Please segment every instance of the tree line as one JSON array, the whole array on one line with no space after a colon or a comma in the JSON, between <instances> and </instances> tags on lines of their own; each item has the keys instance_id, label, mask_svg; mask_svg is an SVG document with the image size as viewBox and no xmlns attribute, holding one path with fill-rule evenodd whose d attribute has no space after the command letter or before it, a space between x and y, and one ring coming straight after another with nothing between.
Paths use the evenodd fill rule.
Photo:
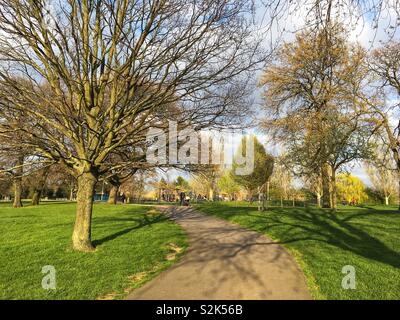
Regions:
<instances>
[{"instance_id":1,"label":"tree line","mask_svg":"<svg viewBox=\"0 0 400 320\"><path fill-rule=\"evenodd\" d=\"M399 53L400 43L392 41L370 53L360 45L348 40L348 32L342 24L333 22L318 29L307 29L297 34L295 40L281 46L273 60L267 67L260 81L260 85L263 89L265 114L260 120L260 126L284 147L285 153L283 162L298 176L306 178L314 187L322 201L322 206L328 208L336 208L337 195L336 182L337 173L346 169L356 161L367 162L372 182L376 184L386 176L397 179L397 192L400 192L400 164L399 160L400 142L398 113L399 109L398 102L400 91L400 66Z\"/></svg>"},{"instance_id":2,"label":"tree line","mask_svg":"<svg viewBox=\"0 0 400 320\"><path fill-rule=\"evenodd\" d=\"M92 251L91 230L93 195L99 182L105 181L112 187L112 199L124 183L139 172L155 169L160 166L146 164L145 154L149 144L145 136L149 128L168 128L168 120L176 120L181 128L191 126L197 129L241 126L248 117L256 73L268 64L260 81L265 100L262 116L257 117L260 125L285 147L291 167L297 174L321 182L323 206L336 207L336 172L353 160L366 159L370 149L377 141L390 150L394 164L399 173L399 132L390 112L397 107L386 103L389 88L393 89L393 95L400 95L398 45L394 41L370 54L358 45L349 43L343 26L334 21L334 11L341 7L344 1L322 0L310 1L308 28L296 35L296 41L277 46L274 41L267 41L281 18L304 4L300 1L291 2L271 1L264 5L263 27L257 24L256 3L251 0L179 1L82 0L50 1L0 0L0 109L1 173L12 177L15 192L14 205L21 206L22 183L28 173L37 172L39 186L51 166L57 165L68 173L76 184L76 218L72 237L73 247L81 251ZM264 182L257 185L258 193L262 195L267 176L264 168L260 173ZM375 5L369 8L374 17L379 17ZM354 5L365 7L364 2L350 1ZM255 176L241 182L259 179Z\"/></svg>"}]
</instances>

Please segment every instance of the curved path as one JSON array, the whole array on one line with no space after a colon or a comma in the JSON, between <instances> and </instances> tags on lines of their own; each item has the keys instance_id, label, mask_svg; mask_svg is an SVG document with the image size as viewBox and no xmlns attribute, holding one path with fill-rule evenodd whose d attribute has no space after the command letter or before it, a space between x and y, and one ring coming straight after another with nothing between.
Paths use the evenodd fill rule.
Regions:
<instances>
[{"instance_id":1,"label":"curved path","mask_svg":"<svg viewBox=\"0 0 400 320\"><path fill-rule=\"evenodd\" d=\"M181 207L177 208L163 208L164 212L183 227L188 234L190 246L180 261L151 281L130 293L126 299L168 299L172 300L209 299L311 299L304 277L293 259L282 247L263 235L240 227L220 219L202 214L189 207Z\"/></svg>"}]
</instances>

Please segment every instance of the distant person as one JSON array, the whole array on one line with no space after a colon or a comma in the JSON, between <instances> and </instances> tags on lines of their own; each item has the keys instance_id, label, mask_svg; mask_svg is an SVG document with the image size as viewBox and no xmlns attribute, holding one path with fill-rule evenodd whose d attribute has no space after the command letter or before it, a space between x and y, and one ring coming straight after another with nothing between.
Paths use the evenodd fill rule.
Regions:
<instances>
[{"instance_id":1,"label":"distant person","mask_svg":"<svg viewBox=\"0 0 400 320\"><path fill-rule=\"evenodd\" d=\"M184 205L187 206L189 205L190 201L190 196L186 196L184 200Z\"/></svg>"},{"instance_id":2,"label":"distant person","mask_svg":"<svg viewBox=\"0 0 400 320\"><path fill-rule=\"evenodd\" d=\"M180 198L179 197L180 201L180 205L181 207L184 203L185 199L185 193L184 192L180 192L180 196L179 194Z\"/></svg>"}]
</instances>

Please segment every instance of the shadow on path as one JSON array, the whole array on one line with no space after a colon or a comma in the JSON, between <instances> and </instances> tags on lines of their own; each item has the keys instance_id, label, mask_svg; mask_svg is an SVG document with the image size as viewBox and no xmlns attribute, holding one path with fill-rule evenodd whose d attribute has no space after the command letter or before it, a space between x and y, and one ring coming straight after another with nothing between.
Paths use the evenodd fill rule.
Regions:
<instances>
[{"instance_id":1,"label":"shadow on path","mask_svg":"<svg viewBox=\"0 0 400 320\"><path fill-rule=\"evenodd\" d=\"M128 296L128 299L311 299L302 273L291 256L287 253L283 247L259 233L242 228L220 219L204 215L191 208L165 208L165 214L183 227L188 235L190 245L182 260L155 279L138 289Z\"/></svg>"}]
</instances>

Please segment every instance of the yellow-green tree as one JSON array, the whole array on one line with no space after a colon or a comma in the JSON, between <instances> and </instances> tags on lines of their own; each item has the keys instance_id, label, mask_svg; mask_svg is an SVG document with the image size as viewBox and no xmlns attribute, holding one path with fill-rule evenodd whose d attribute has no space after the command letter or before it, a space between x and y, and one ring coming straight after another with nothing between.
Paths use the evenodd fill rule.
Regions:
<instances>
[{"instance_id":1,"label":"yellow-green tree","mask_svg":"<svg viewBox=\"0 0 400 320\"><path fill-rule=\"evenodd\" d=\"M217 183L218 188L222 193L226 193L229 197L230 199L234 199L235 198L235 194L239 192L241 188L239 184L235 182L231 173L232 172L226 171L220 178Z\"/></svg>"},{"instance_id":2,"label":"yellow-green tree","mask_svg":"<svg viewBox=\"0 0 400 320\"><path fill-rule=\"evenodd\" d=\"M266 189L268 193L268 186L274 167L274 157L266 152L265 148L255 136L251 136L247 139L243 138L242 141L242 146L238 150L235 157L236 158L239 153L246 149L246 144L250 139L254 139L254 166L252 172L246 175L241 175L235 174L236 170L239 166L235 163L233 165L232 176L235 182L245 188L249 194L251 199L253 193L258 193L260 206L259 209L264 211L265 207L265 203L264 192Z\"/></svg>"},{"instance_id":3,"label":"yellow-green tree","mask_svg":"<svg viewBox=\"0 0 400 320\"><path fill-rule=\"evenodd\" d=\"M337 186L338 195L341 200L345 200L349 204L358 204L368 199L368 197L365 191L365 185L361 179L350 174L339 174L337 178L337 183L336 188Z\"/></svg>"}]
</instances>

